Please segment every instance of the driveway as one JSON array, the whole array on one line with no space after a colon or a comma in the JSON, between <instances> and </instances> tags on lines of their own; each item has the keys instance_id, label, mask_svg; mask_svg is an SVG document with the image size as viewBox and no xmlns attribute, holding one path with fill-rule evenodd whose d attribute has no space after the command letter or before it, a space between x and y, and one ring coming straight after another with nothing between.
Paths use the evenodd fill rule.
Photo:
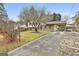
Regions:
<instances>
[{"instance_id":1,"label":"driveway","mask_svg":"<svg viewBox=\"0 0 79 59\"><path fill-rule=\"evenodd\" d=\"M10 57L11 56L55 56L60 55L59 50L60 46L61 38L63 34L63 32L55 32L57 33L52 32L51 33L47 35L40 38L40 39L33 42L29 44L26 44L22 46L21 47L14 50L8 53Z\"/></svg>"}]
</instances>

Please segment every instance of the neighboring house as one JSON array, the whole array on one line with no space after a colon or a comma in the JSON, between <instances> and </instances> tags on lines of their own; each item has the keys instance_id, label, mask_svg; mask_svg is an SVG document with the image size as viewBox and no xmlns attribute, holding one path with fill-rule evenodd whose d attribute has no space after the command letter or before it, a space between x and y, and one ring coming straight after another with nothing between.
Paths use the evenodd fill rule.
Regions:
<instances>
[{"instance_id":1,"label":"neighboring house","mask_svg":"<svg viewBox=\"0 0 79 59\"><path fill-rule=\"evenodd\" d=\"M44 29L45 25L44 23L41 23L39 27L39 25L35 26L29 23L28 24L28 29L31 30L35 28L36 27L41 28L39 29ZM18 26L18 23L15 27L15 30L19 29L18 28L19 25L20 30L23 31L27 30L27 26L24 24L19 24Z\"/></svg>"},{"instance_id":2,"label":"neighboring house","mask_svg":"<svg viewBox=\"0 0 79 59\"><path fill-rule=\"evenodd\" d=\"M22 31L23 31L27 29L26 25L20 25L19 27L21 32ZM33 28L35 26L29 25L28 24L28 29ZM14 28L17 30L18 29L18 25Z\"/></svg>"},{"instance_id":3,"label":"neighboring house","mask_svg":"<svg viewBox=\"0 0 79 59\"><path fill-rule=\"evenodd\" d=\"M67 24L66 27L66 31L74 31L75 29L75 28L74 24Z\"/></svg>"},{"instance_id":4,"label":"neighboring house","mask_svg":"<svg viewBox=\"0 0 79 59\"><path fill-rule=\"evenodd\" d=\"M25 30L26 28L26 26L24 25L19 25L21 26L16 25L15 28L15 30L19 30L18 29L21 30ZM20 28L21 29L19 29L19 28Z\"/></svg>"}]
</instances>

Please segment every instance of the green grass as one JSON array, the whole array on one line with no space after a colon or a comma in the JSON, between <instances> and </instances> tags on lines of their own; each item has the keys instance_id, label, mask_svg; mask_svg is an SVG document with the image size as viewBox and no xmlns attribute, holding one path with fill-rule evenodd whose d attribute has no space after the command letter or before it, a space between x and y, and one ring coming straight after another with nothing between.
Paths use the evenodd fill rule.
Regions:
<instances>
[{"instance_id":1,"label":"green grass","mask_svg":"<svg viewBox=\"0 0 79 59\"><path fill-rule=\"evenodd\" d=\"M1 43L0 46L0 53L7 52L16 48L24 44L37 39L38 38L48 33L47 31L41 31L38 33L36 33L32 31L23 31L25 32L21 32L20 37L21 35L20 39L21 37L21 42L8 43L8 44Z\"/></svg>"}]
</instances>

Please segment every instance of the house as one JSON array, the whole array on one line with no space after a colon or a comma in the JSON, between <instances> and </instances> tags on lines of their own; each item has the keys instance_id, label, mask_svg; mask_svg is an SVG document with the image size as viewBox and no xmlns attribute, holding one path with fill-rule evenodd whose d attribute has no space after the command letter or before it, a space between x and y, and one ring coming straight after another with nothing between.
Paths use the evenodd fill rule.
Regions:
<instances>
[{"instance_id":1,"label":"house","mask_svg":"<svg viewBox=\"0 0 79 59\"><path fill-rule=\"evenodd\" d=\"M62 31L66 30L66 22L64 21L50 21L52 22L47 22L46 25L46 27L48 27L50 31L58 31L58 30Z\"/></svg>"}]
</instances>

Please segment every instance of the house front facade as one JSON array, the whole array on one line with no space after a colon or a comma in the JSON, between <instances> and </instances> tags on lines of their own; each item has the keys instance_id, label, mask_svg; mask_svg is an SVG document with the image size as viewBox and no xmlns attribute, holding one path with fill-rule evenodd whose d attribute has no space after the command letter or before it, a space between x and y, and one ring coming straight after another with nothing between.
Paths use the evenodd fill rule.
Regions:
<instances>
[{"instance_id":1,"label":"house front facade","mask_svg":"<svg viewBox=\"0 0 79 59\"><path fill-rule=\"evenodd\" d=\"M47 22L46 26L49 30L50 31L65 31L66 29L66 22L62 21L53 21L51 22Z\"/></svg>"}]
</instances>

